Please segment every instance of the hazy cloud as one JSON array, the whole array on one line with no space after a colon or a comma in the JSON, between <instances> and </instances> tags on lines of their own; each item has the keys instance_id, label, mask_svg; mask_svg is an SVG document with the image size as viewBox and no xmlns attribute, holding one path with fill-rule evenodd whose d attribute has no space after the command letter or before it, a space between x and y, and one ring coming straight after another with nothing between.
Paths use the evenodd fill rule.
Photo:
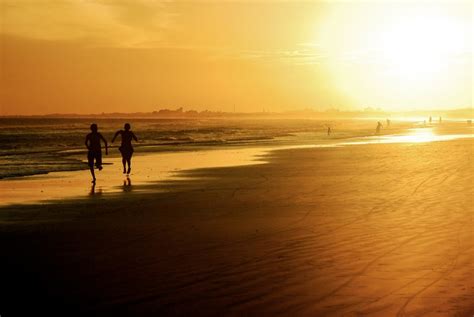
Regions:
<instances>
[{"instance_id":1,"label":"hazy cloud","mask_svg":"<svg viewBox=\"0 0 474 317\"><path fill-rule=\"evenodd\" d=\"M1 0L1 11L2 18L1 33L36 39L53 40L84 40L91 45L118 46L143 46L143 43L159 43L165 40L166 30L172 27L175 14L168 9L168 2L144 0L122 1L78 0L55 1L27 0Z\"/></svg>"},{"instance_id":2,"label":"hazy cloud","mask_svg":"<svg viewBox=\"0 0 474 317\"><path fill-rule=\"evenodd\" d=\"M258 60L264 62L284 62L301 65L318 64L323 60L327 58L326 54L321 51L323 50L315 49L300 48L292 50L291 49L283 50L248 50L239 52L236 57L244 59L254 60ZM229 51L229 55L231 54Z\"/></svg>"}]
</instances>

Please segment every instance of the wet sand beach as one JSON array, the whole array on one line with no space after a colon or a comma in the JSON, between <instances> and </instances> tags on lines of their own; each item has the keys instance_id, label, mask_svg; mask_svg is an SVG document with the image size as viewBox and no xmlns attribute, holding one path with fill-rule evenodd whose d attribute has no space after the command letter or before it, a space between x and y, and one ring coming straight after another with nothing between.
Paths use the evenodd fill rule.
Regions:
<instances>
[{"instance_id":1,"label":"wet sand beach","mask_svg":"<svg viewBox=\"0 0 474 317\"><path fill-rule=\"evenodd\" d=\"M68 199L84 198L102 195L112 195L134 189L134 191L146 190L146 186L139 186L155 182L183 179L184 175L180 171L210 167L221 167L254 164L259 163L258 157L264 154L268 149L257 147L247 148L239 147L234 148L194 151L163 153L151 153L144 155L135 155L133 159L133 167L131 175L122 173L122 167L121 158L116 155L104 156L104 170L96 172L97 181L94 186L91 182L91 176L89 170L75 171L66 171L32 176L11 178L0 181L0 191L2 195L0 206L16 204L51 203L58 202Z\"/></svg>"},{"instance_id":2,"label":"wet sand beach","mask_svg":"<svg viewBox=\"0 0 474 317\"><path fill-rule=\"evenodd\" d=\"M322 316L472 316L474 312L474 239L473 206L474 188L473 139L459 139L439 142L378 144L320 148L298 148L272 151L264 158L265 164L196 169L180 172L184 180L169 179L161 182L133 185L133 190L108 196L93 196L44 205L10 206L1 208L0 246L3 295L0 301L1 316L18 315L33 306L38 313L55 314L179 315Z\"/></svg>"}]
</instances>

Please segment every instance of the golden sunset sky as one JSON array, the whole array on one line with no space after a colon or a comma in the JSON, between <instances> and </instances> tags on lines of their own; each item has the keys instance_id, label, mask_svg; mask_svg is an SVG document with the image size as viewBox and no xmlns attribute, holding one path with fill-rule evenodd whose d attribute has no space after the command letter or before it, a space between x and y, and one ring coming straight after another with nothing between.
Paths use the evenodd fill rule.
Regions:
<instances>
[{"instance_id":1,"label":"golden sunset sky","mask_svg":"<svg viewBox=\"0 0 474 317\"><path fill-rule=\"evenodd\" d=\"M392 1L345 1L282 2L262 1L181 2L144 0L106 1L0 0L1 88L0 94L1 114L87 113L152 111L162 108L176 108L182 106L186 109L232 111L235 105L238 111L280 111L313 108L361 109L370 106L392 111L418 109L472 107L473 91L473 6L472 2Z\"/></svg>"}]
</instances>

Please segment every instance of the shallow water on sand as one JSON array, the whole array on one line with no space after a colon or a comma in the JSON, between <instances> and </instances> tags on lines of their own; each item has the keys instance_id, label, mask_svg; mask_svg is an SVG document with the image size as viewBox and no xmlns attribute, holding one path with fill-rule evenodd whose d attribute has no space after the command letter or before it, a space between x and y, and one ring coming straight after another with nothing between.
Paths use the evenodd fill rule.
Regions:
<instances>
[{"instance_id":1,"label":"shallow water on sand","mask_svg":"<svg viewBox=\"0 0 474 317\"><path fill-rule=\"evenodd\" d=\"M98 197L105 195L139 190L137 185L153 182L180 179L178 172L183 170L216 167L237 166L262 163L259 158L266 150L262 148L241 148L237 149L230 149L187 152L163 153L158 154L138 155L133 158L132 174L128 176L122 173L121 159L104 157L104 167L102 171L96 171L97 181L95 185L91 183L91 177L88 170L76 171L57 172L44 175L39 175L8 179L0 181L0 191L2 195L0 205L56 202L61 199L76 198ZM138 166L136 171L133 166Z\"/></svg>"}]
</instances>

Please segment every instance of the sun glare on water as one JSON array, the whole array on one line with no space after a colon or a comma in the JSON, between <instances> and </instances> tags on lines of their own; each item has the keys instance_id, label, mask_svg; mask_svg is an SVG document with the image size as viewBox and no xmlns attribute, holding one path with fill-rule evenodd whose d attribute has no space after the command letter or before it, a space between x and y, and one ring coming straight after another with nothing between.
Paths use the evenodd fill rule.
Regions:
<instances>
[{"instance_id":1,"label":"sun glare on water","mask_svg":"<svg viewBox=\"0 0 474 317\"><path fill-rule=\"evenodd\" d=\"M423 143L439 141L446 141L458 139L472 138L474 135L470 134L436 134L432 128L417 128L413 129L409 129L409 133L402 135L390 135L378 137L384 143Z\"/></svg>"},{"instance_id":2,"label":"sun glare on water","mask_svg":"<svg viewBox=\"0 0 474 317\"><path fill-rule=\"evenodd\" d=\"M451 140L473 138L474 134L437 134L433 128L416 128L412 129L409 129L407 133L403 134L385 135L380 135L372 136L357 140L348 142L343 142L334 145L342 146L353 145L378 144L391 144L396 143L411 144L426 143L430 142L447 141Z\"/></svg>"}]
</instances>

